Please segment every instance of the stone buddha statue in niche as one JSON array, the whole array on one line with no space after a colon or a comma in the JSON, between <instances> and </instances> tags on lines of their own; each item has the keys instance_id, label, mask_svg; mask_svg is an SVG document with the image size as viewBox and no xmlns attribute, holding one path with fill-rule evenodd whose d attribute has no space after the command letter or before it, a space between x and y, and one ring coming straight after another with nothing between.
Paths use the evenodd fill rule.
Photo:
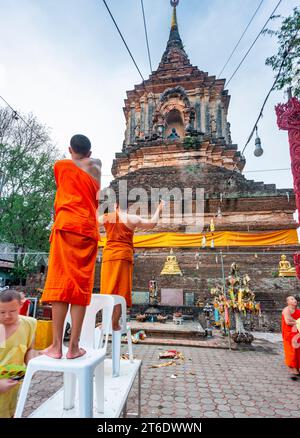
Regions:
<instances>
[{"instance_id":1,"label":"stone buddha statue in niche","mask_svg":"<svg viewBox=\"0 0 300 438\"><path fill-rule=\"evenodd\" d=\"M177 132L175 126L173 129L172 127L172 131L171 133L168 137L168 139L179 139L180 137Z\"/></svg>"}]
</instances>

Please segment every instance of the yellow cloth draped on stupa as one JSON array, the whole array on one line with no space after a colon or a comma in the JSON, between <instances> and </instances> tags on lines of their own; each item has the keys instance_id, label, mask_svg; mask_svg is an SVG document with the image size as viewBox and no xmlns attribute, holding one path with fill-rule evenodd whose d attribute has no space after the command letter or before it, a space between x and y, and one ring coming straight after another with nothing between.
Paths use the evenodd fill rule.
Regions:
<instances>
[{"instance_id":1,"label":"yellow cloth draped on stupa","mask_svg":"<svg viewBox=\"0 0 300 438\"><path fill-rule=\"evenodd\" d=\"M296 229L291 229L287 230L282 230L262 232L240 232L222 231L214 232L213 237L215 247L239 247L248 246L252 247L257 246L295 245L299 244L299 242ZM203 234L170 233L167 232L163 233L158 233L142 235L135 235L133 239L134 248L142 248L183 247L181 248L195 247L199 248L201 245ZM206 245L210 246L212 237L212 233L207 233L206 238ZM104 246L106 241L104 236L99 243L100 248Z\"/></svg>"}]
</instances>

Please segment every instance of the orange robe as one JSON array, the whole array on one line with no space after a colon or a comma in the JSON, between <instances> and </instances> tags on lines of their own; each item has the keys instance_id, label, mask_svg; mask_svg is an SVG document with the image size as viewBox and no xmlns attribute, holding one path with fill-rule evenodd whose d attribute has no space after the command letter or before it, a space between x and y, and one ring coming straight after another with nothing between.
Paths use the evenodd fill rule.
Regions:
<instances>
[{"instance_id":1,"label":"orange robe","mask_svg":"<svg viewBox=\"0 0 300 438\"><path fill-rule=\"evenodd\" d=\"M77 166L72 160L61 160L55 163L54 172L57 189L54 207L55 211L55 220L50 238L50 250L49 263L46 282L42 298L43 303L56 301L85 306L89 305L94 283L94 270L97 253L99 236L97 217L98 199L98 194L100 187L96 180L82 169Z\"/></svg>"},{"instance_id":2,"label":"orange robe","mask_svg":"<svg viewBox=\"0 0 300 438\"><path fill-rule=\"evenodd\" d=\"M131 307L132 303L132 295L131 297L132 287L133 259L133 239L134 231L130 230L125 224L120 221L118 213L117 212L104 215L104 225L107 236L107 241L102 253L101 282L100 289L102 294L113 294L122 296L126 299L127 307Z\"/></svg>"},{"instance_id":3,"label":"orange robe","mask_svg":"<svg viewBox=\"0 0 300 438\"><path fill-rule=\"evenodd\" d=\"M285 362L288 367L300 369L300 344L298 339L299 348L293 348L292 341L295 336L300 334L298 331L292 331L293 327L287 324L286 324L283 314L282 317L282 333L284 349L285 357ZM296 309L294 313L290 315L296 320L300 317L300 310Z\"/></svg>"}]
</instances>

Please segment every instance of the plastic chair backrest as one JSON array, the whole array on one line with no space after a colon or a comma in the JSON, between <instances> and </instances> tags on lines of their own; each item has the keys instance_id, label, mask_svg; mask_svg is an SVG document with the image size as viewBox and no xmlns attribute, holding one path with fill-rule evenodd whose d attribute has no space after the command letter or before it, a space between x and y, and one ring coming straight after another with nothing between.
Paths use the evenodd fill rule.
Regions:
<instances>
[{"instance_id":1,"label":"plastic chair backrest","mask_svg":"<svg viewBox=\"0 0 300 438\"><path fill-rule=\"evenodd\" d=\"M103 310L102 314L102 320L103 318L102 324L105 330L105 342L104 346L105 352L107 349L109 330L111 324L112 314L114 306L114 302L113 298L109 295L92 294L91 302L89 306L87 306L86 312L83 323L80 339L80 346L87 349L91 349L95 348L95 334L96 316L99 311ZM65 326L68 322L71 326L71 321L70 308L66 317ZM105 313L105 320L103 317Z\"/></svg>"}]
</instances>

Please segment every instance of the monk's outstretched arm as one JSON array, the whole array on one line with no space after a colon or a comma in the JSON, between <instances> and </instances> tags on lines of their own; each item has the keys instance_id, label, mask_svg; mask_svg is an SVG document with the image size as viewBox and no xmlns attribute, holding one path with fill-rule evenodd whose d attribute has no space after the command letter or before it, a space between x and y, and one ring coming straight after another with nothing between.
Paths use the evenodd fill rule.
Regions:
<instances>
[{"instance_id":1,"label":"monk's outstretched arm","mask_svg":"<svg viewBox=\"0 0 300 438\"><path fill-rule=\"evenodd\" d=\"M137 216L128 216L129 218L130 225L134 227L135 229L146 230L150 230L154 228L157 224L158 223L161 211L162 211L163 205L162 201L161 201L154 214L150 220L146 219L141 218L143 217Z\"/></svg>"},{"instance_id":2,"label":"monk's outstretched arm","mask_svg":"<svg viewBox=\"0 0 300 438\"><path fill-rule=\"evenodd\" d=\"M98 221L100 226L103 225L104 225L105 219L105 215L99 215L98 217Z\"/></svg>"},{"instance_id":3,"label":"monk's outstretched arm","mask_svg":"<svg viewBox=\"0 0 300 438\"><path fill-rule=\"evenodd\" d=\"M290 311L288 308L285 308L282 313L283 313L284 319L287 325L294 326L296 324L296 320L291 316Z\"/></svg>"}]
</instances>

